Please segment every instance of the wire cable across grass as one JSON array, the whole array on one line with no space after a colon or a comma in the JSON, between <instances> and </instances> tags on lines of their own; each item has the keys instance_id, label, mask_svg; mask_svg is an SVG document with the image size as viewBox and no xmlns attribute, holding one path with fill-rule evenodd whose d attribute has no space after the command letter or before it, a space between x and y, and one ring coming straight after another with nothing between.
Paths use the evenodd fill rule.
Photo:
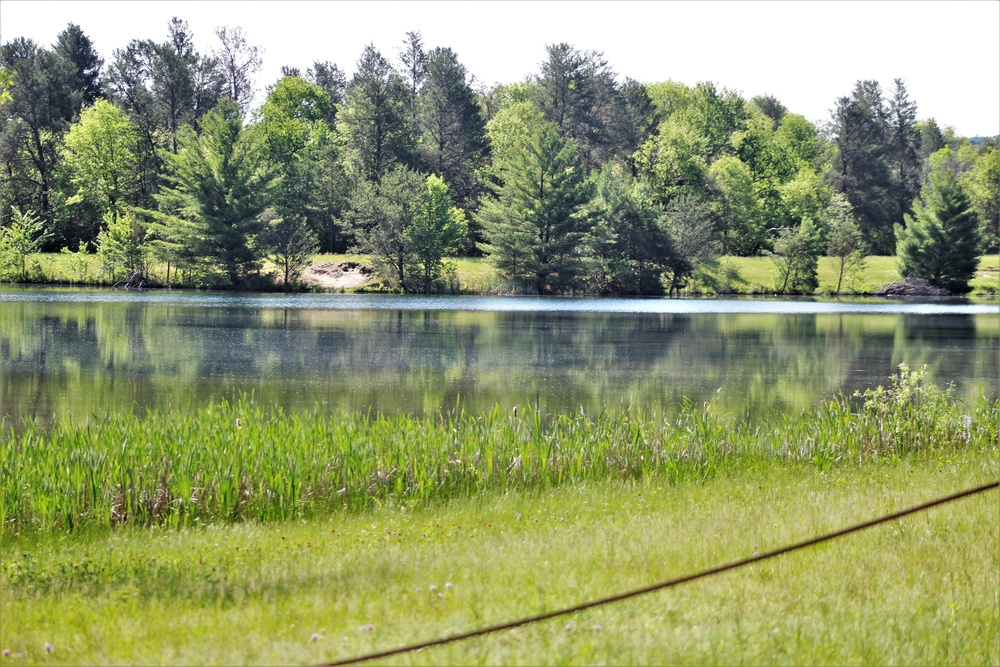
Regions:
<instances>
[{"instance_id":1,"label":"wire cable across grass","mask_svg":"<svg viewBox=\"0 0 1000 667\"><path fill-rule=\"evenodd\" d=\"M938 506L1000 487L1000 480L991 483L949 495L862 523L801 542L689 575L570 607L458 634L397 648L346 659L325 663L324 667L354 664L389 657L499 632L543 621L665 589L756 563L844 536Z\"/></svg>"}]
</instances>

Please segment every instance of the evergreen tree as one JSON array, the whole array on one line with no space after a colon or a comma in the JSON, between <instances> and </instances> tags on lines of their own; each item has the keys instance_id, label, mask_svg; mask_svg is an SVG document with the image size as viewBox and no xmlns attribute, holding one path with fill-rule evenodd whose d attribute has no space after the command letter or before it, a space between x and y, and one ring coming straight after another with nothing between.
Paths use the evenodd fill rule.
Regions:
<instances>
[{"instance_id":1,"label":"evergreen tree","mask_svg":"<svg viewBox=\"0 0 1000 667\"><path fill-rule=\"evenodd\" d=\"M485 124L480 114L475 95L467 80L467 71L450 48L435 48L426 57L426 75L417 100L420 135L419 151L426 167L443 178L454 201L463 208L470 209L476 205L480 189L477 172L485 165L488 153Z\"/></svg>"},{"instance_id":2,"label":"evergreen tree","mask_svg":"<svg viewBox=\"0 0 1000 667\"><path fill-rule=\"evenodd\" d=\"M156 221L153 228L161 254L202 273L218 275L226 285L241 286L258 267L264 249L256 237L267 228L263 214L273 201L276 175L243 136L243 124L239 108L233 101L222 99L216 108L202 119L202 135L198 138L190 128L179 135L179 153L167 155L166 185L156 196L160 211L144 211Z\"/></svg>"},{"instance_id":3,"label":"evergreen tree","mask_svg":"<svg viewBox=\"0 0 1000 667\"><path fill-rule=\"evenodd\" d=\"M71 62L25 38L17 38L0 46L0 67L11 75L10 100L0 108L0 145L3 149L4 170L0 178L5 217L16 207L35 211L50 230L55 216L53 199L58 189L59 144L80 106L82 94L74 88L75 70Z\"/></svg>"},{"instance_id":4,"label":"evergreen tree","mask_svg":"<svg viewBox=\"0 0 1000 667\"><path fill-rule=\"evenodd\" d=\"M893 179L886 157L889 150L887 139L887 112L878 81L858 81L851 96L839 98L834 111L832 128L837 151L833 172L835 190L846 195L854 211L866 241L875 254L892 254L893 246L892 227L897 209L893 195Z\"/></svg>"},{"instance_id":5,"label":"evergreen tree","mask_svg":"<svg viewBox=\"0 0 1000 667\"><path fill-rule=\"evenodd\" d=\"M535 100L538 108L548 120L556 126L561 137L569 137L575 141L583 164L588 170L603 163L618 153L624 156L624 151L617 151L627 115L625 100L622 96L615 81L615 74L601 53L594 51L581 51L566 43L546 45L547 58L541 65L541 73L536 77Z\"/></svg>"},{"instance_id":6,"label":"evergreen tree","mask_svg":"<svg viewBox=\"0 0 1000 667\"><path fill-rule=\"evenodd\" d=\"M58 35L55 47L55 52L72 65L73 73L74 88L80 95L80 101L83 106L92 105L97 99L103 95L103 86L100 80L101 69L103 65L103 60L96 51L91 41L77 24L70 23L65 30Z\"/></svg>"},{"instance_id":7,"label":"evergreen tree","mask_svg":"<svg viewBox=\"0 0 1000 667\"><path fill-rule=\"evenodd\" d=\"M921 177L921 161L919 155L921 136L917 124L917 104L909 98L904 82L900 79L895 79L892 95L888 102L886 159L892 178L892 191L894 208L892 214L893 223L903 220L903 216L911 211L912 202L919 192Z\"/></svg>"},{"instance_id":8,"label":"evergreen tree","mask_svg":"<svg viewBox=\"0 0 1000 667\"><path fill-rule=\"evenodd\" d=\"M574 286L588 264L580 251L585 238L593 226L586 205L592 198L592 185L586 178L573 141L561 138L557 128L549 123L539 123L528 140L516 150L500 168L501 185L495 186L498 198L485 203L478 217L488 242L479 245L505 278L525 281L539 294L563 291Z\"/></svg>"},{"instance_id":9,"label":"evergreen tree","mask_svg":"<svg viewBox=\"0 0 1000 667\"><path fill-rule=\"evenodd\" d=\"M663 290L661 275L671 259L673 252L669 230L663 222L664 212L662 207L657 203L649 185L643 181L633 179L618 165L606 164L597 178L597 199L600 203L599 230L594 236L607 241L596 246L594 255L602 261L603 287L612 292L622 294L661 294Z\"/></svg>"},{"instance_id":10,"label":"evergreen tree","mask_svg":"<svg viewBox=\"0 0 1000 667\"><path fill-rule=\"evenodd\" d=\"M905 277L910 275L925 279L931 284L957 294L966 294L971 288L969 284L977 269L980 256L978 219L967 194L955 174L949 170L942 169L932 173L921 193L922 201L914 201L914 216L906 215L906 228L897 224L895 228L900 275Z\"/></svg>"},{"instance_id":11,"label":"evergreen tree","mask_svg":"<svg viewBox=\"0 0 1000 667\"><path fill-rule=\"evenodd\" d=\"M345 143L347 164L355 177L377 183L387 170L398 163L410 167L414 162L415 147L408 102L407 84L386 59L370 44L364 49L355 74L347 88L347 99L343 109L337 114L337 128Z\"/></svg>"}]
</instances>

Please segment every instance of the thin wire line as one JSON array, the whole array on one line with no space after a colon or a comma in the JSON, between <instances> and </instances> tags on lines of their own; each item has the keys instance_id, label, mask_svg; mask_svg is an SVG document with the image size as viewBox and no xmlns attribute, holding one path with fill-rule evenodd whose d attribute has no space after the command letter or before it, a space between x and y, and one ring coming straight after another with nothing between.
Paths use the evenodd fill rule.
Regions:
<instances>
[{"instance_id":1,"label":"thin wire line","mask_svg":"<svg viewBox=\"0 0 1000 667\"><path fill-rule=\"evenodd\" d=\"M570 607L458 634L393 649L326 663L321 667L333 667L358 663L402 654L486 635L570 614L665 589L769 559L853 533L941 505L1000 487L1000 480L930 501L859 524L801 542L689 575Z\"/></svg>"}]
</instances>

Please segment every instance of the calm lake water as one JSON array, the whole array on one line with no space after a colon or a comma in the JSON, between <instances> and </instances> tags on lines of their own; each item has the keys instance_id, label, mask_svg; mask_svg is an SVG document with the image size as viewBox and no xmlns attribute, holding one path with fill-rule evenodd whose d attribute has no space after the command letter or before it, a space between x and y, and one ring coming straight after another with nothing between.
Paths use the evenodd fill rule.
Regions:
<instances>
[{"instance_id":1,"label":"calm lake water","mask_svg":"<svg viewBox=\"0 0 1000 667\"><path fill-rule=\"evenodd\" d=\"M133 408L197 405L246 393L261 402L292 410L357 411L434 414L460 403L474 411L532 405L550 413L632 405L672 414L686 397L699 403L714 399L720 411L757 418L809 409L839 394L886 383L899 364L928 365L935 381L955 383L959 396L997 398L1000 390L1000 307L997 303L775 300L592 299L239 294L0 288L0 414L12 424L30 418L46 424L67 414L75 419Z\"/></svg>"}]
</instances>

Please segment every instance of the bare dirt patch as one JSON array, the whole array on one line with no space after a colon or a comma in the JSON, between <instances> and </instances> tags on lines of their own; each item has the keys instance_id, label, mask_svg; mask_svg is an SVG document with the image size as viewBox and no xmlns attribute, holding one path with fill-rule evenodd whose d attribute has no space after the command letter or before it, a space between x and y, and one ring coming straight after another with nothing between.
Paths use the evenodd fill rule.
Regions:
<instances>
[{"instance_id":1,"label":"bare dirt patch","mask_svg":"<svg viewBox=\"0 0 1000 667\"><path fill-rule=\"evenodd\" d=\"M324 263L311 266L302 273L302 279L306 284L335 289L349 289L367 285L371 279L371 268L354 262L345 262L341 263Z\"/></svg>"}]
</instances>

